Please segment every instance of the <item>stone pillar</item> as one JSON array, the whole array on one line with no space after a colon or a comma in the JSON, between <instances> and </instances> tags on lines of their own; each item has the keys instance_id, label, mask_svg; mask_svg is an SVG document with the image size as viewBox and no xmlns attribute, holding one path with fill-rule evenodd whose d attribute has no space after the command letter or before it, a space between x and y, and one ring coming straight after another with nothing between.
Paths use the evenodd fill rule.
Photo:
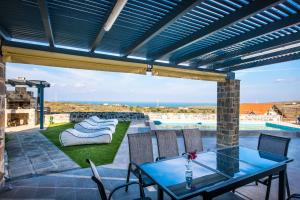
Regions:
<instances>
[{"instance_id":1,"label":"stone pillar","mask_svg":"<svg viewBox=\"0 0 300 200\"><path fill-rule=\"evenodd\" d=\"M226 80L226 82L218 82L217 89L217 145L220 147L225 146L229 146L238 145L239 141L239 118L240 96L240 80Z\"/></svg>"},{"instance_id":2,"label":"stone pillar","mask_svg":"<svg viewBox=\"0 0 300 200\"><path fill-rule=\"evenodd\" d=\"M5 99L6 95L5 76L5 64L2 60L1 47L1 40L0 43L0 189L4 184L4 170L5 166L4 161L4 157L5 139Z\"/></svg>"}]
</instances>

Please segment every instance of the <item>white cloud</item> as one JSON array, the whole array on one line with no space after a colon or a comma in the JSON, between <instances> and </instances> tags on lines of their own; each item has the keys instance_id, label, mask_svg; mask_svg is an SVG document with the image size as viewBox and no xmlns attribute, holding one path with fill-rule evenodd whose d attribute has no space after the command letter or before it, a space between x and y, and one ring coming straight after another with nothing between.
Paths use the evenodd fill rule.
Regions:
<instances>
[{"instance_id":1,"label":"white cloud","mask_svg":"<svg viewBox=\"0 0 300 200\"><path fill-rule=\"evenodd\" d=\"M286 81L286 79L282 78L278 78L274 81L278 83Z\"/></svg>"}]
</instances>

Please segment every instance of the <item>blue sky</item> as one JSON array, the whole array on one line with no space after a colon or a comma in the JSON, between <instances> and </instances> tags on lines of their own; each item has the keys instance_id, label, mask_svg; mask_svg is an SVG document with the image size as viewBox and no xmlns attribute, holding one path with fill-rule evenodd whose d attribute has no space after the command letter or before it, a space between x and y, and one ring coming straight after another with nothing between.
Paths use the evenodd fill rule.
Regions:
<instances>
[{"instance_id":1,"label":"blue sky","mask_svg":"<svg viewBox=\"0 0 300 200\"><path fill-rule=\"evenodd\" d=\"M212 82L174 78L159 77L131 74L106 72L50 67L31 65L7 63L7 78L25 77L28 79L36 79L45 80L51 83L51 87L46 89L45 95L46 100L53 101L113 101L158 102L197 102L201 103L208 102L216 103L216 83ZM244 70L236 72L236 78L241 80L241 102L264 102L277 101L300 100L300 60Z\"/></svg>"}]
</instances>

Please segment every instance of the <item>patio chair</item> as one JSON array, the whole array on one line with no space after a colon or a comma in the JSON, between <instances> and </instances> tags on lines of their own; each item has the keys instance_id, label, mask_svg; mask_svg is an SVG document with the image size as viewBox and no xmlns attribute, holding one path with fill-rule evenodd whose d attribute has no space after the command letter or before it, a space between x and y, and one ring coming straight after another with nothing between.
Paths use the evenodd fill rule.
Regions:
<instances>
[{"instance_id":1,"label":"patio chair","mask_svg":"<svg viewBox=\"0 0 300 200\"><path fill-rule=\"evenodd\" d=\"M178 156L179 154L176 132L173 130L157 130L155 132L157 140L158 151L159 157L158 159L162 159L167 157L171 157Z\"/></svg>"},{"instance_id":2,"label":"patio chair","mask_svg":"<svg viewBox=\"0 0 300 200\"><path fill-rule=\"evenodd\" d=\"M91 160L87 159L87 163L90 165L93 175L91 178L97 185L98 189L100 194L101 200L111 200L114 193L120 189L126 187L127 185L127 187L131 185L140 185L139 182L132 181L122 185L120 185L115 188L110 192L108 192L105 188L100 176L95 165ZM140 192L140 198L135 199L138 200L138 199L142 200L151 200L151 198L145 197L144 192L142 189Z\"/></svg>"},{"instance_id":3,"label":"patio chair","mask_svg":"<svg viewBox=\"0 0 300 200\"><path fill-rule=\"evenodd\" d=\"M287 156L289 143L290 143L290 138L288 138L276 136L264 134L260 134L257 149L260 151L272 153L284 156ZM260 180L257 181L256 184L260 183L267 186L267 190L265 198L267 200L269 199L271 184L273 179L277 179L279 177L278 174L273 174L275 175L272 175L267 178ZM286 175L286 188L288 197L291 197L290 190L288 181L288 177Z\"/></svg>"},{"instance_id":4,"label":"patio chair","mask_svg":"<svg viewBox=\"0 0 300 200\"><path fill-rule=\"evenodd\" d=\"M128 168L126 183L130 182L129 181L131 172L137 177L138 177L141 184L141 189L142 191L144 187L147 187L154 184L152 180L150 180L150 178L143 174L141 174L137 167L137 165L148 162L152 162L154 161L153 156L153 151L151 134L149 133L136 133L134 134L129 134L127 135L128 139L129 149L129 158L130 162ZM125 191L127 192L128 188L129 187L125 187Z\"/></svg>"},{"instance_id":5,"label":"patio chair","mask_svg":"<svg viewBox=\"0 0 300 200\"><path fill-rule=\"evenodd\" d=\"M60 134L59 139L62 146L82 145L85 144L96 144L111 143L112 139L112 132L109 130L104 130L91 133L84 133L79 131L75 129L67 129Z\"/></svg>"},{"instance_id":6,"label":"patio chair","mask_svg":"<svg viewBox=\"0 0 300 200\"><path fill-rule=\"evenodd\" d=\"M203 151L203 147L201 133L199 129L183 129L182 132L184 140L185 148L185 152L189 152L194 151L200 152Z\"/></svg>"}]
</instances>

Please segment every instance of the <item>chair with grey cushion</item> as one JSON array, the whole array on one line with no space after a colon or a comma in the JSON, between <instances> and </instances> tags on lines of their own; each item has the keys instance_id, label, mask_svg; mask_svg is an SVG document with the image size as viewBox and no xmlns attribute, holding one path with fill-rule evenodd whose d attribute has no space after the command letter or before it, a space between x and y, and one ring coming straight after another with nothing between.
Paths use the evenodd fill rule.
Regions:
<instances>
[{"instance_id":1,"label":"chair with grey cushion","mask_svg":"<svg viewBox=\"0 0 300 200\"><path fill-rule=\"evenodd\" d=\"M290 138L288 138L276 136L264 134L260 134L257 148L259 151L271 153L280 155L285 156L287 156L289 144L290 142ZM273 174L275 175L272 175L267 178L259 180L255 183L257 184L258 182L267 186L267 190L265 198L266 200L269 199L270 191L272 180L278 178L278 174ZM290 196L290 190L287 175L286 178L286 184L287 194L289 198Z\"/></svg>"},{"instance_id":2,"label":"chair with grey cushion","mask_svg":"<svg viewBox=\"0 0 300 200\"><path fill-rule=\"evenodd\" d=\"M164 158L178 156L179 154L176 132L173 130L158 130L154 132L156 133L157 143L158 149L159 159L163 159Z\"/></svg>"},{"instance_id":3,"label":"chair with grey cushion","mask_svg":"<svg viewBox=\"0 0 300 200\"><path fill-rule=\"evenodd\" d=\"M87 163L90 164L91 169L93 174L92 179L96 184L97 184L100 195L100 199L103 200L111 200L114 193L120 189L126 187L127 185L127 187L131 185L140 185L139 182L134 181L118 186L115 188L110 192L106 191L103 183L95 165L91 160L87 159ZM144 191L142 190L140 190L140 198L136 198L136 200L150 200L152 199L144 196ZM108 193L110 194L107 194Z\"/></svg>"},{"instance_id":4,"label":"chair with grey cushion","mask_svg":"<svg viewBox=\"0 0 300 200\"><path fill-rule=\"evenodd\" d=\"M127 135L128 139L129 151L129 158L130 162L128 168L127 177L126 181L128 184L129 181L131 172L138 178L141 184L141 188L149 186L154 184L152 180L148 177L140 172L136 165L138 165L143 163L152 162L154 161L153 155L153 151L151 134L149 133L137 133L133 134L129 134ZM127 191L129 187L125 187L125 191Z\"/></svg>"},{"instance_id":5,"label":"chair with grey cushion","mask_svg":"<svg viewBox=\"0 0 300 200\"><path fill-rule=\"evenodd\" d=\"M185 147L185 152L189 152L194 151L200 152L203 151L203 147L201 133L199 129L183 129L182 131Z\"/></svg>"}]
</instances>

